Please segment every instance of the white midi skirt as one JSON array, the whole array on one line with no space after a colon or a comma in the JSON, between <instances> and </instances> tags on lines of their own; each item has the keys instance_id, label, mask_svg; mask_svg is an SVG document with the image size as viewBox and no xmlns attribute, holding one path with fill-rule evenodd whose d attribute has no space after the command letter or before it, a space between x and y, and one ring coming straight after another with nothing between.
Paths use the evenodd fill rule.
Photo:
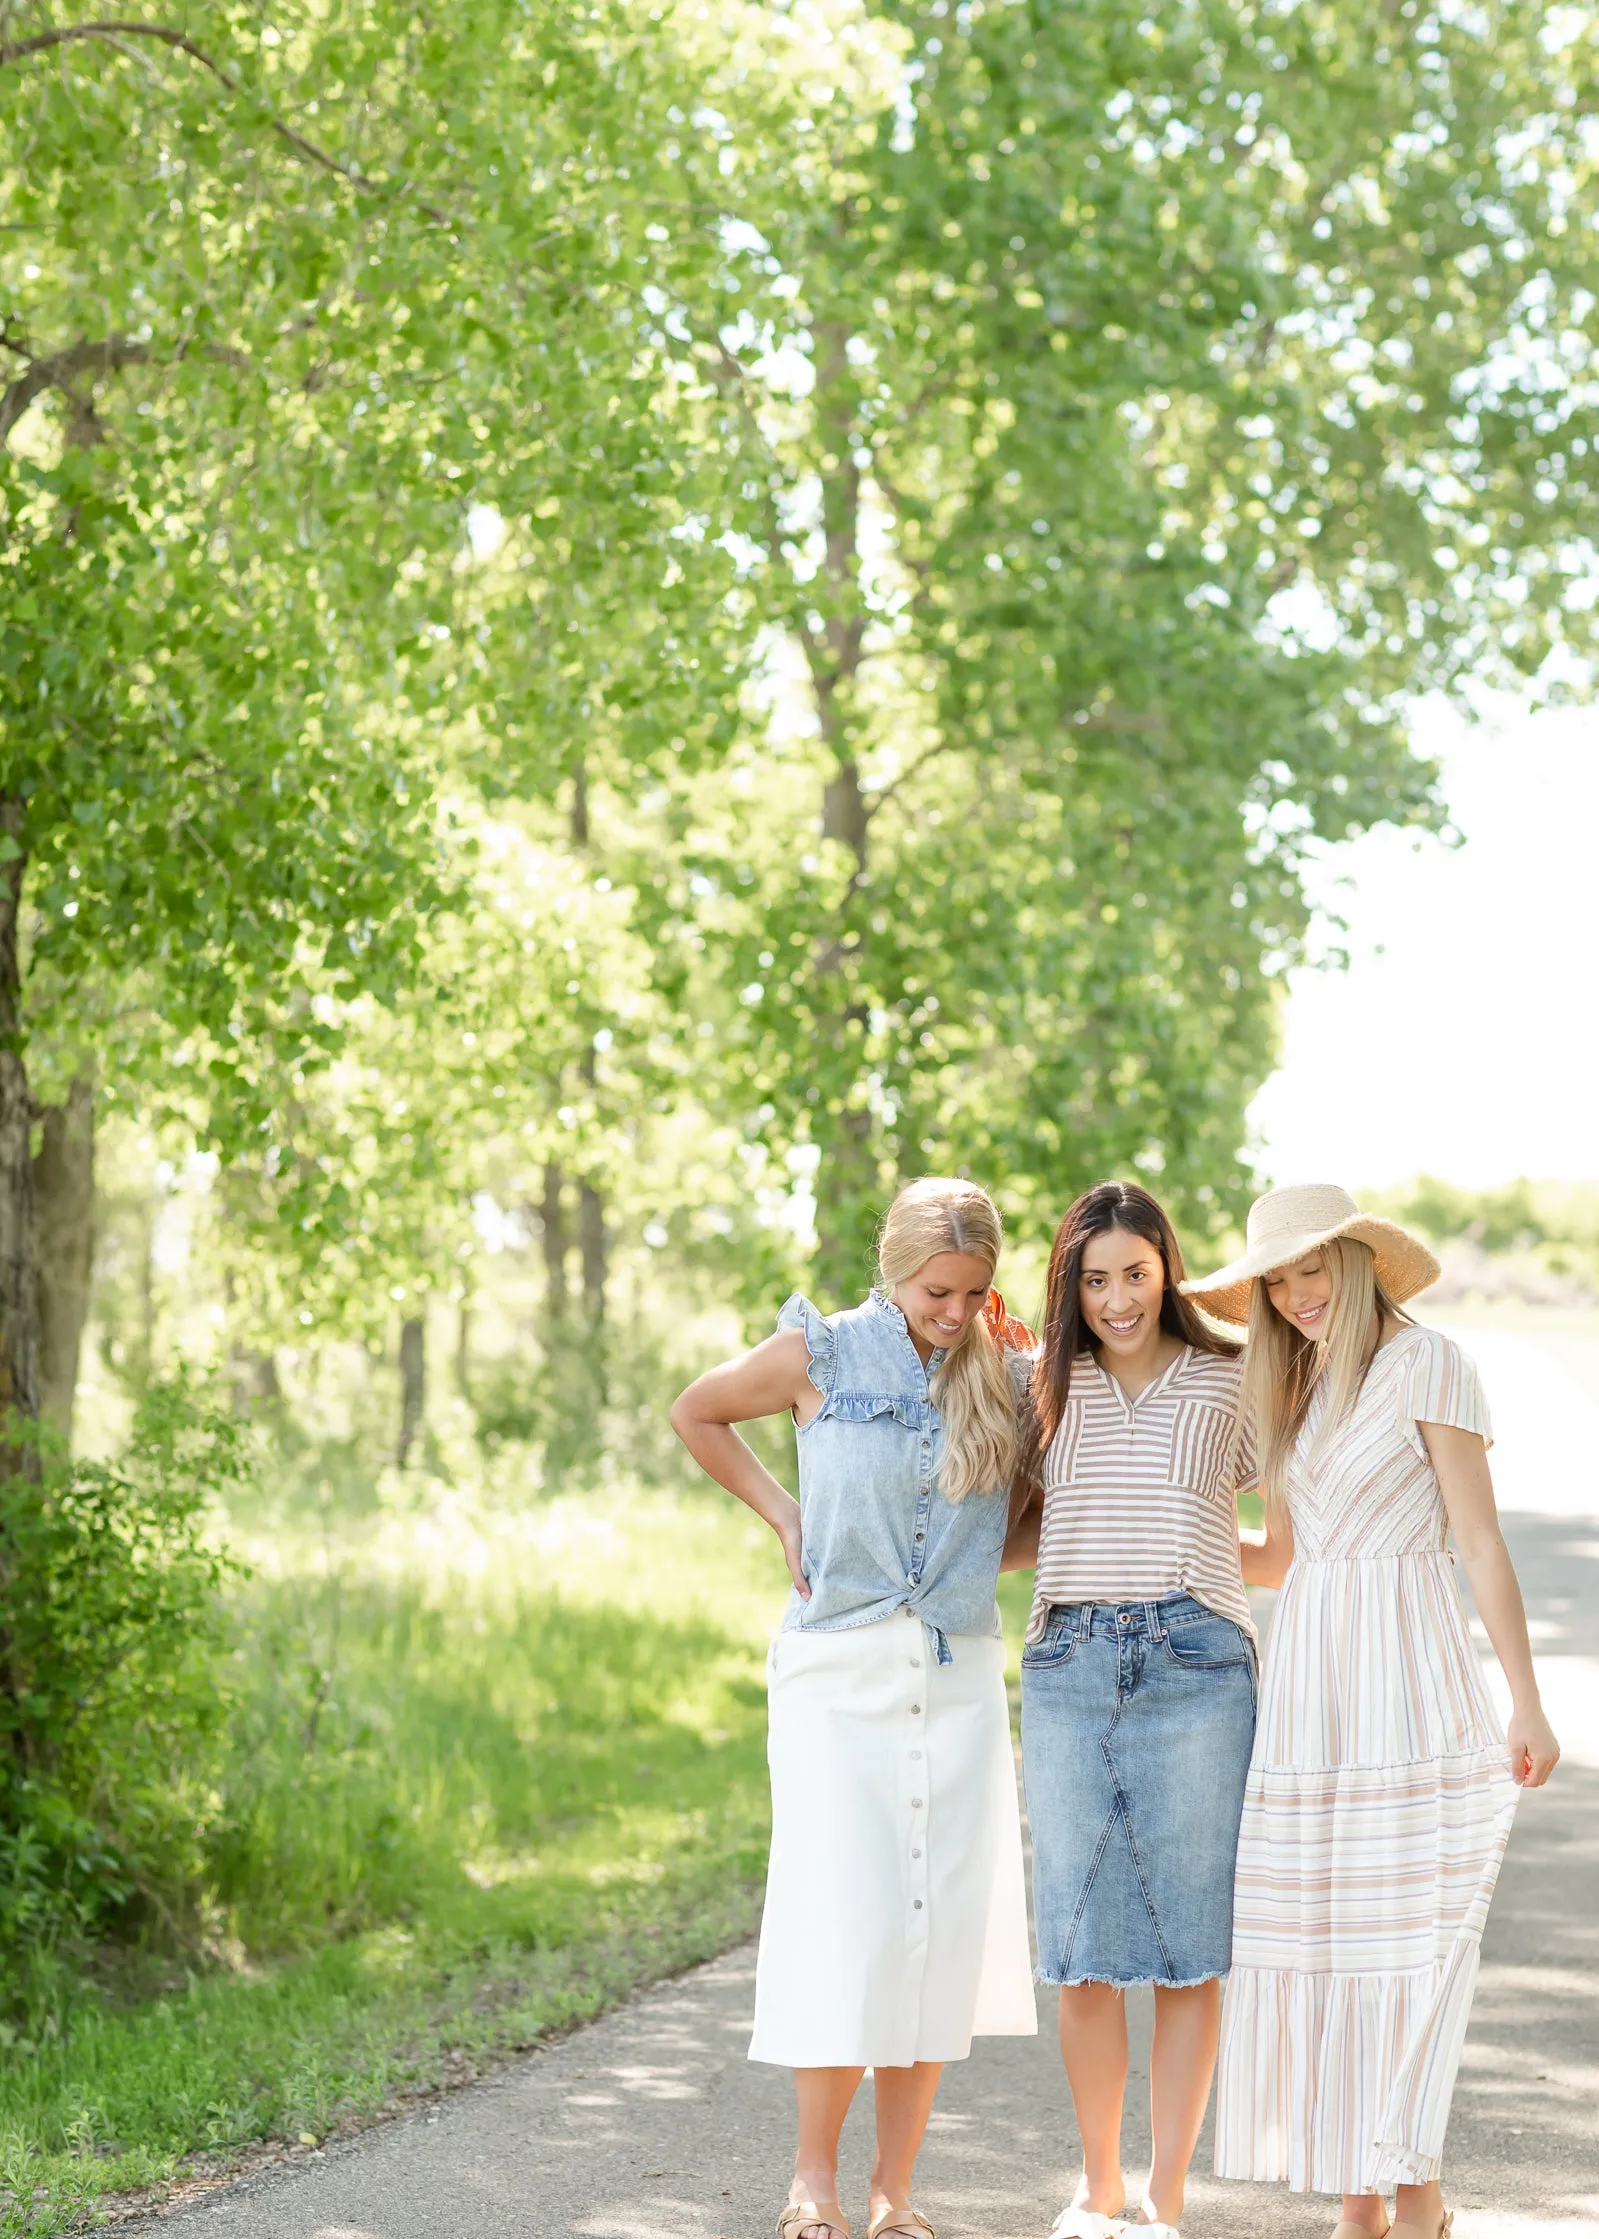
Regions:
<instances>
[{"instance_id":1,"label":"white midi skirt","mask_svg":"<svg viewBox=\"0 0 1599 2239\"><path fill-rule=\"evenodd\" d=\"M939 1665L921 1620L906 1610L845 1632L782 1631L768 1652L769 1748L774 1827L758 1963L751 2059L791 2066L897 2066L965 2058L973 2035L1031 2035L1037 2026L1026 1912L1019 1814L1001 1640L965 1635L952 1639L953 1663Z\"/></svg>"}]
</instances>

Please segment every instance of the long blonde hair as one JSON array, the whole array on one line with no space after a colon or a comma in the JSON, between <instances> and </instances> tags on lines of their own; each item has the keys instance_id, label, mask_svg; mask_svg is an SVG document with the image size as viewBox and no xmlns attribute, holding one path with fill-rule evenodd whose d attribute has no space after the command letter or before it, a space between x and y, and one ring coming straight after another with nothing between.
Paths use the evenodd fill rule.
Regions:
<instances>
[{"instance_id":1,"label":"long blonde hair","mask_svg":"<svg viewBox=\"0 0 1599 2239\"><path fill-rule=\"evenodd\" d=\"M1307 1460L1313 1461L1357 1398L1370 1360L1373 1315L1378 1317L1379 1343L1383 1324L1391 1319L1408 1323L1410 1319L1377 1282L1373 1250L1358 1239L1340 1236L1316 1247L1331 1281L1326 1337L1315 1341L1296 1328L1272 1305L1264 1279L1256 1278L1251 1289L1247 1347L1239 1401L1241 1422L1252 1432L1268 1523L1286 1517L1286 1470L1318 1384L1324 1382L1325 1402Z\"/></svg>"},{"instance_id":2,"label":"long blonde hair","mask_svg":"<svg viewBox=\"0 0 1599 2239\"><path fill-rule=\"evenodd\" d=\"M973 1316L940 1367L931 1389L945 1432L939 1483L946 1498L957 1502L971 1492L993 1493L1007 1490L1018 1444L1017 1402L1000 1344L982 1313ZM947 1251L969 1254L986 1262L992 1277L1004 1238L998 1209L982 1189L965 1180L931 1177L912 1182L899 1192L883 1221L878 1240L878 1268L883 1289L892 1297L895 1286L915 1275L932 1258Z\"/></svg>"}]
</instances>

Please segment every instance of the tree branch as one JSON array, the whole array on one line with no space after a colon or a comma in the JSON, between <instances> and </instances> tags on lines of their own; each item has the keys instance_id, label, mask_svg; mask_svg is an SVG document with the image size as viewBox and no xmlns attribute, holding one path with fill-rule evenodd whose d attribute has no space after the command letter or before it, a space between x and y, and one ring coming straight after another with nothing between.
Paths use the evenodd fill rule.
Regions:
<instances>
[{"instance_id":1,"label":"tree branch","mask_svg":"<svg viewBox=\"0 0 1599 2239\"><path fill-rule=\"evenodd\" d=\"M773 463L772 454L748 391L748 374L742 363L717 335L715 339L715 357L707 367L724 396L731 396L747 435L767 468ZM763 510L766 522L766 542L769 556L774 564L781 564L783 535L780 515L769 472L762 477Z\"/></svg>"},{"instance_id":2,"label":"tree branch","mask_svg":"<svg viewBox=\"0 0 1599 2239\"><path fill-rule=\"evenodd\" d=\"M44 31L29 38L0 45L0 68L47 50L84 40L104 41L116 46L129 37L150 38L190 57L234 94L248 97L240 79L222 65L182 31L162 24L130 20L108 20ZM381 191L331 154L266 111L265 122L289 147L363 192Z\"/></svg>"},{"instance_id":3,"label":"tree branch","mask_svg":"<svg viewBox=\"0 0 1599 2239\"><path fill-rule=\"evenodd\" d=\"M85 407L74 395L71 384L78 375L112 374L128 368L161 361L151 346L125 336L111 336L97 341L83 340L48 356L31 358L25 369L0 391L0 444L4 443L17 422L41 393L57 388L70 397L89 421L94 421L92 407ZM245 366L250 362L238 352L215 344L203 346L203 354L237 367ZM21 356L24 347L8 334L0 333L0 344ZM176 360L189 354L186 344L173 353Z\"/></svg>"},{"instance_id":4,"label":"tree branch","mask_svg":"<svg viewBox=\"0 0 1599 2239\"><path fill-rule=\"evenodd\" d=\"M868 823L900 788L912 782L933 760L954 750L956 742L951 739L942 739L914 759L891 781L877 790L864 805Z\"/></svg>"}]
</instances>

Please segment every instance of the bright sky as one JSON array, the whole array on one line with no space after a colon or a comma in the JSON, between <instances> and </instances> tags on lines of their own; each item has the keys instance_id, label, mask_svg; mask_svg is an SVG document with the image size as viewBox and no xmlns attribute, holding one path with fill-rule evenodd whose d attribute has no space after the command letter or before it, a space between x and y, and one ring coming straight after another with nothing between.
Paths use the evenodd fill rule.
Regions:
<instances>
[{"instance_id":1,"label":"bright sky","mask_svg":"<svg viewBox=\"0 0 1599 2239\"><path fill-rule=\"evenodd\" d=\"M1260 1093L1251 1112L1261 1174L1275 1182L1321 1179L1381 1188L1425 1170L1470 1187L1517 1178L1599 1180L1599 1003L1594 980L1599 904L1599 710L1576 709L1533 714L1506 702L1474 726L1443 705L1424 704L1413 727L1418 748L1443 762L1443 792L1463 846L1383 830L1325 854L1314 878L1313 896L1347 924L1348 971L1305 970L1292 975L1281 1067Z\"/></svg>"}]
</instances>

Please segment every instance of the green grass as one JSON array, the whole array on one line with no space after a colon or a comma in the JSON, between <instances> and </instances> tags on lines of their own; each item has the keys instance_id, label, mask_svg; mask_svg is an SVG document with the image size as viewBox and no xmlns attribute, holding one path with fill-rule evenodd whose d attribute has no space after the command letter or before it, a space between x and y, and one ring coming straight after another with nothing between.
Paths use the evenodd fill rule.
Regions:
<instances>
[{"instance_id":1,"label":"green grass","mask_svg":"<svg viewBox=\"0 0 1599 2239\"><path fill-rule=\"evenodd\" d=\"M236 1669L238 1750L217 1802L206 1963L151 1990L151 1967L65 1999L13 2036L0 2061L0 2235L43 2235L77 2229L105 2192L163 2181L186 2155L273 2136L306 2139L482 2064L721 1947L754 1923L766 1838L763 1648L782 1601L782 1571L765 1530L722 1499L618 1491L510 1510L451 1499L333 1531L260 1533Z\"/></svg>"}]
</instances>

